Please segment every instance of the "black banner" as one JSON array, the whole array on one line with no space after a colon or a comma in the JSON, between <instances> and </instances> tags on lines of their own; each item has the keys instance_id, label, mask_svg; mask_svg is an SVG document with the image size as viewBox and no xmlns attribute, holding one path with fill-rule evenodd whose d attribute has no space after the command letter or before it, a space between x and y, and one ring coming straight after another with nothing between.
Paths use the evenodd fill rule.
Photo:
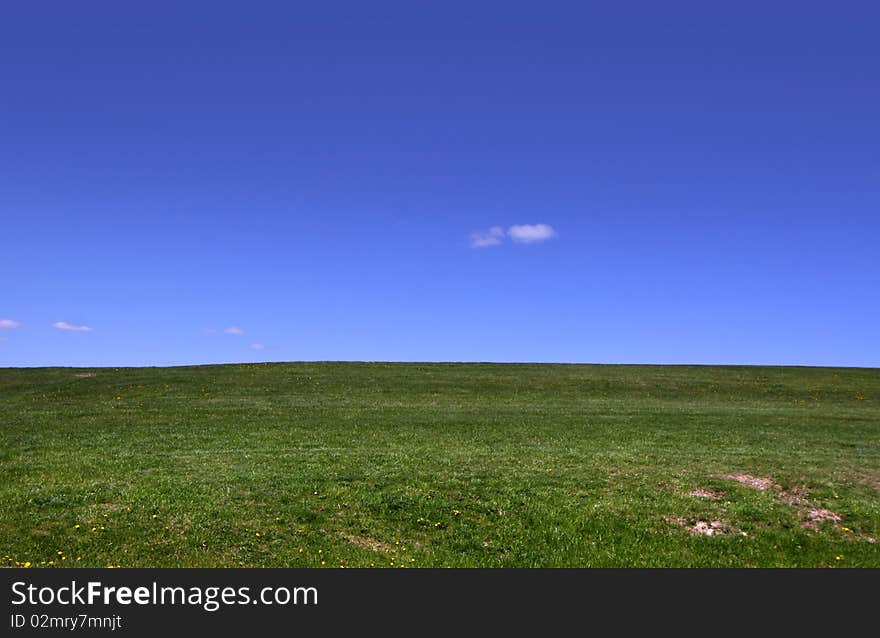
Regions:
<instances>
[{"instance_id":1,"label":"black banner","mask_svg":"<svg viewBox=\"0 0 880 638\"><path fill-rule=\"evenodd\" d=\"M480 627L487 629L563 629L577 625L585 631L599 623L629 630L656 630L662 627L702 633L738 625L766 628L768 621L788 630L798 627L814 630L825 624L834 632L855 622L873 622L878 570L462 570L418 569L402 570L216 569L89 569L61 570L2 569L5 635L72 633L76 635L106 633L128 635L187 634L193 631L255 632L294 631L372 630L413 634L432 628L456 633Z\"/></svg>"}]
</instances>

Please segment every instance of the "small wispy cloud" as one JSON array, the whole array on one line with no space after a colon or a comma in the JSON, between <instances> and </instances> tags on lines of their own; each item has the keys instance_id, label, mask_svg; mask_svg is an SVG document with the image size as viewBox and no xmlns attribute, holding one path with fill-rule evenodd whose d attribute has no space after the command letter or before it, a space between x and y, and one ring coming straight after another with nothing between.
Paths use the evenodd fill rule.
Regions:
<instances>
[{"instance_id":1,"label":"small wispy cloud","mask_svg":"<svg viewBox=\"0 0 880 638\"><path fill-rule=\"evenodd\" d=\"M0 329L15 329L20 328L22 324L20 322L10 319L0 319Z\"/></svg>"},{"instance_id":2,"label":"small wispy cloud","mask_svg":"<svg viewBox=\"0 0 880 638\"><path fill-rule=\"evenodd\" d=\"M260 350L265 349L266 345L262 343L254 343L250 344L251 349Z\"/></svg>"},{"instance_id":3,"label":"small wispy cloud","mask_svg":"<svg viewBox=\"0 0 880 638\"><path fill-rule=\"evenodd\" d=\"M231 335L240 336L244 334L244 330L237 326L231 326L223 329L223 333Z\"/></svg>"},{"instance_id":4,"label":"small wispy cloud","mask_svg":"<svg viewBox=\"0 0 880 638\"><path fill-rule=\"evenodd\" d=\"M554 238L557 234L553 227L547 224L526 224L524 225L514 225L509 228L507 232L508 236L515 242L520 243L532 243L545 241Z\"/></svg>"},{"instance_id":5,"label":"small wispy cloud","mask_svg":"<svg viewBox=\"0 0 880 638\"><path fill-rule=\"evenodd\" d=\"M484 232L476 232L471 234L470 241L471 248L481 248L495 246L501 244L505 236L505 232L501 226L495 226Z\"/></svg>"},{"instance_id":6,"label":"small wispy cloud","mask_svg":"<svg viewBox=\"0 0 880 638\"><path fill-rule=\"evenodd\" d=\"M470 235L470 244L472 248L482 248L500 245L507 237L516 243L533 243L546 241L557 236L555 229L547 224L525 224L523 225L512 225L506 231L500 226L495 226L484 232L475 232Z\"/></svg>"},{"instance_id":7,"label":"small wispy cloud","mask_svg":"<svg viewBox=\"0 0 880 638\"><path fill-rule=\"evenodd\" d=\"M89 332L93 330L93 328L88 326L66 322L67 321L61 321L52 324L52 328L53 327L60 330L68 331L85 332Z\"/></svg>"}]
</instances>

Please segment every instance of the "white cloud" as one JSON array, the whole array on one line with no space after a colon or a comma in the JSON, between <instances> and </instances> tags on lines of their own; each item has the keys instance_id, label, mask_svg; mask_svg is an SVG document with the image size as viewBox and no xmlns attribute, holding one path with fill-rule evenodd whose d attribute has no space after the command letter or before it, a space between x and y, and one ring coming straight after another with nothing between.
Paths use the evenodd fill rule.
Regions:
<instances>
[{"instance_id":1,"label":"white cloud","mask_svg":"<svg viewBox=\"0 0 880 638\"><path fill-rule=\"evenodd\" d=\"M240 336L244 334L244 330L242 328L235 326L231 326L224 329L223 332L227 334L233 335Z\"/></svg>"},{"instance_id":2,"label":"white cloud","mask_svg":"<svg viewBox=\"0 0 880 638\"><path fill-rule=\"evenodd\" d=\"M21 327L21 323L17 321L9 319L0 319L0 329L15 329Z\"/></svg>"},{"instance_id":3,"label":"white cloud","mask_svg":"<svg viewBox=\"0 0 880 638\"><path fill-rule=\"evenodd\" d=\"M554 238L557 234L551 225L543 224L537 224L531 225L528 224L524 225L514 225L509 228L507 233L514 242L521 243L532 243L544 241Z\"/></svg>"},{"instance_id":4,"label":"white cloud","mask_svg":"<svg viewBox=\"0 0 880 638\"><path fill-rule=\"evenodd\" d=\"M265 344L261 343L254 343L250 344L251 349L260 350L265 349Z\"/></svg>"},{"instance_id":5,"label":"white cloud","mask_svg":"<svg viewBox=\"0 0 880 638\"><path fill-rule=\"evenodd\" d=\"M471 234L470 240L472 248L482 248L501 244L505 235L504 229L499 226L494 226L486 232L476 232Z\"/></svg>"},{"instance_id":6,"label":"white cloud","mask_svg":"<svg viewBox=\"0 0 880 638\"><path fill-rule=\"evenodd\" d=\"M87 332L94 330L91 327L83 325L75 324L63 321L52 324L52 328L53 327L60 330L70 331Z\"/></svg>"}]
</instances>

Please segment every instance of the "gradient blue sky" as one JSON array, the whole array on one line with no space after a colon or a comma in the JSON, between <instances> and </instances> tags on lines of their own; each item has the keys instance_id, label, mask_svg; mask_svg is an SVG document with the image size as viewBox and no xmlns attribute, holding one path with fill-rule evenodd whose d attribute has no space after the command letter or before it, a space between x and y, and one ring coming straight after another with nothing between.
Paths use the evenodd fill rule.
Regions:
<instances>
[{"instance_id":1,"label":"gradient blue sky","mask_svg":"<svg viewBox=\"0 0 880 638\"><path fill-rule=\"evenodd\" d=\"M0 27L0 365L153 365L268 360L422 360L784 364L880 366L880 5L875 3L320 2L58 2L6 3ZM555 233L543 241L521 242L513 225L550 225ZM495 227L496 245L474 246L474 235Z\"/></svg>"}]
</instances>

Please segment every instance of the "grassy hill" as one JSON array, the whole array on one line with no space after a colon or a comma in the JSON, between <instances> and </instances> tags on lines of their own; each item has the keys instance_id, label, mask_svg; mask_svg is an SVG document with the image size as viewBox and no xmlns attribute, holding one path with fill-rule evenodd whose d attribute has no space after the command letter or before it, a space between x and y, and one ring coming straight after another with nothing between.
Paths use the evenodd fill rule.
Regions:
<instances>
[{"instance_id":1,"label":"grassy hill","mask_svg":"<svg viewBox=\"0 0 880 638\"><path fill-rule=\"evenodd\" d=\"M0 369L0 552L3 564L82 566L527 567L606 566L880 566L880 369L755 367L332 363L295 363L164 368Z\"/></svg>"}]
</instances>

